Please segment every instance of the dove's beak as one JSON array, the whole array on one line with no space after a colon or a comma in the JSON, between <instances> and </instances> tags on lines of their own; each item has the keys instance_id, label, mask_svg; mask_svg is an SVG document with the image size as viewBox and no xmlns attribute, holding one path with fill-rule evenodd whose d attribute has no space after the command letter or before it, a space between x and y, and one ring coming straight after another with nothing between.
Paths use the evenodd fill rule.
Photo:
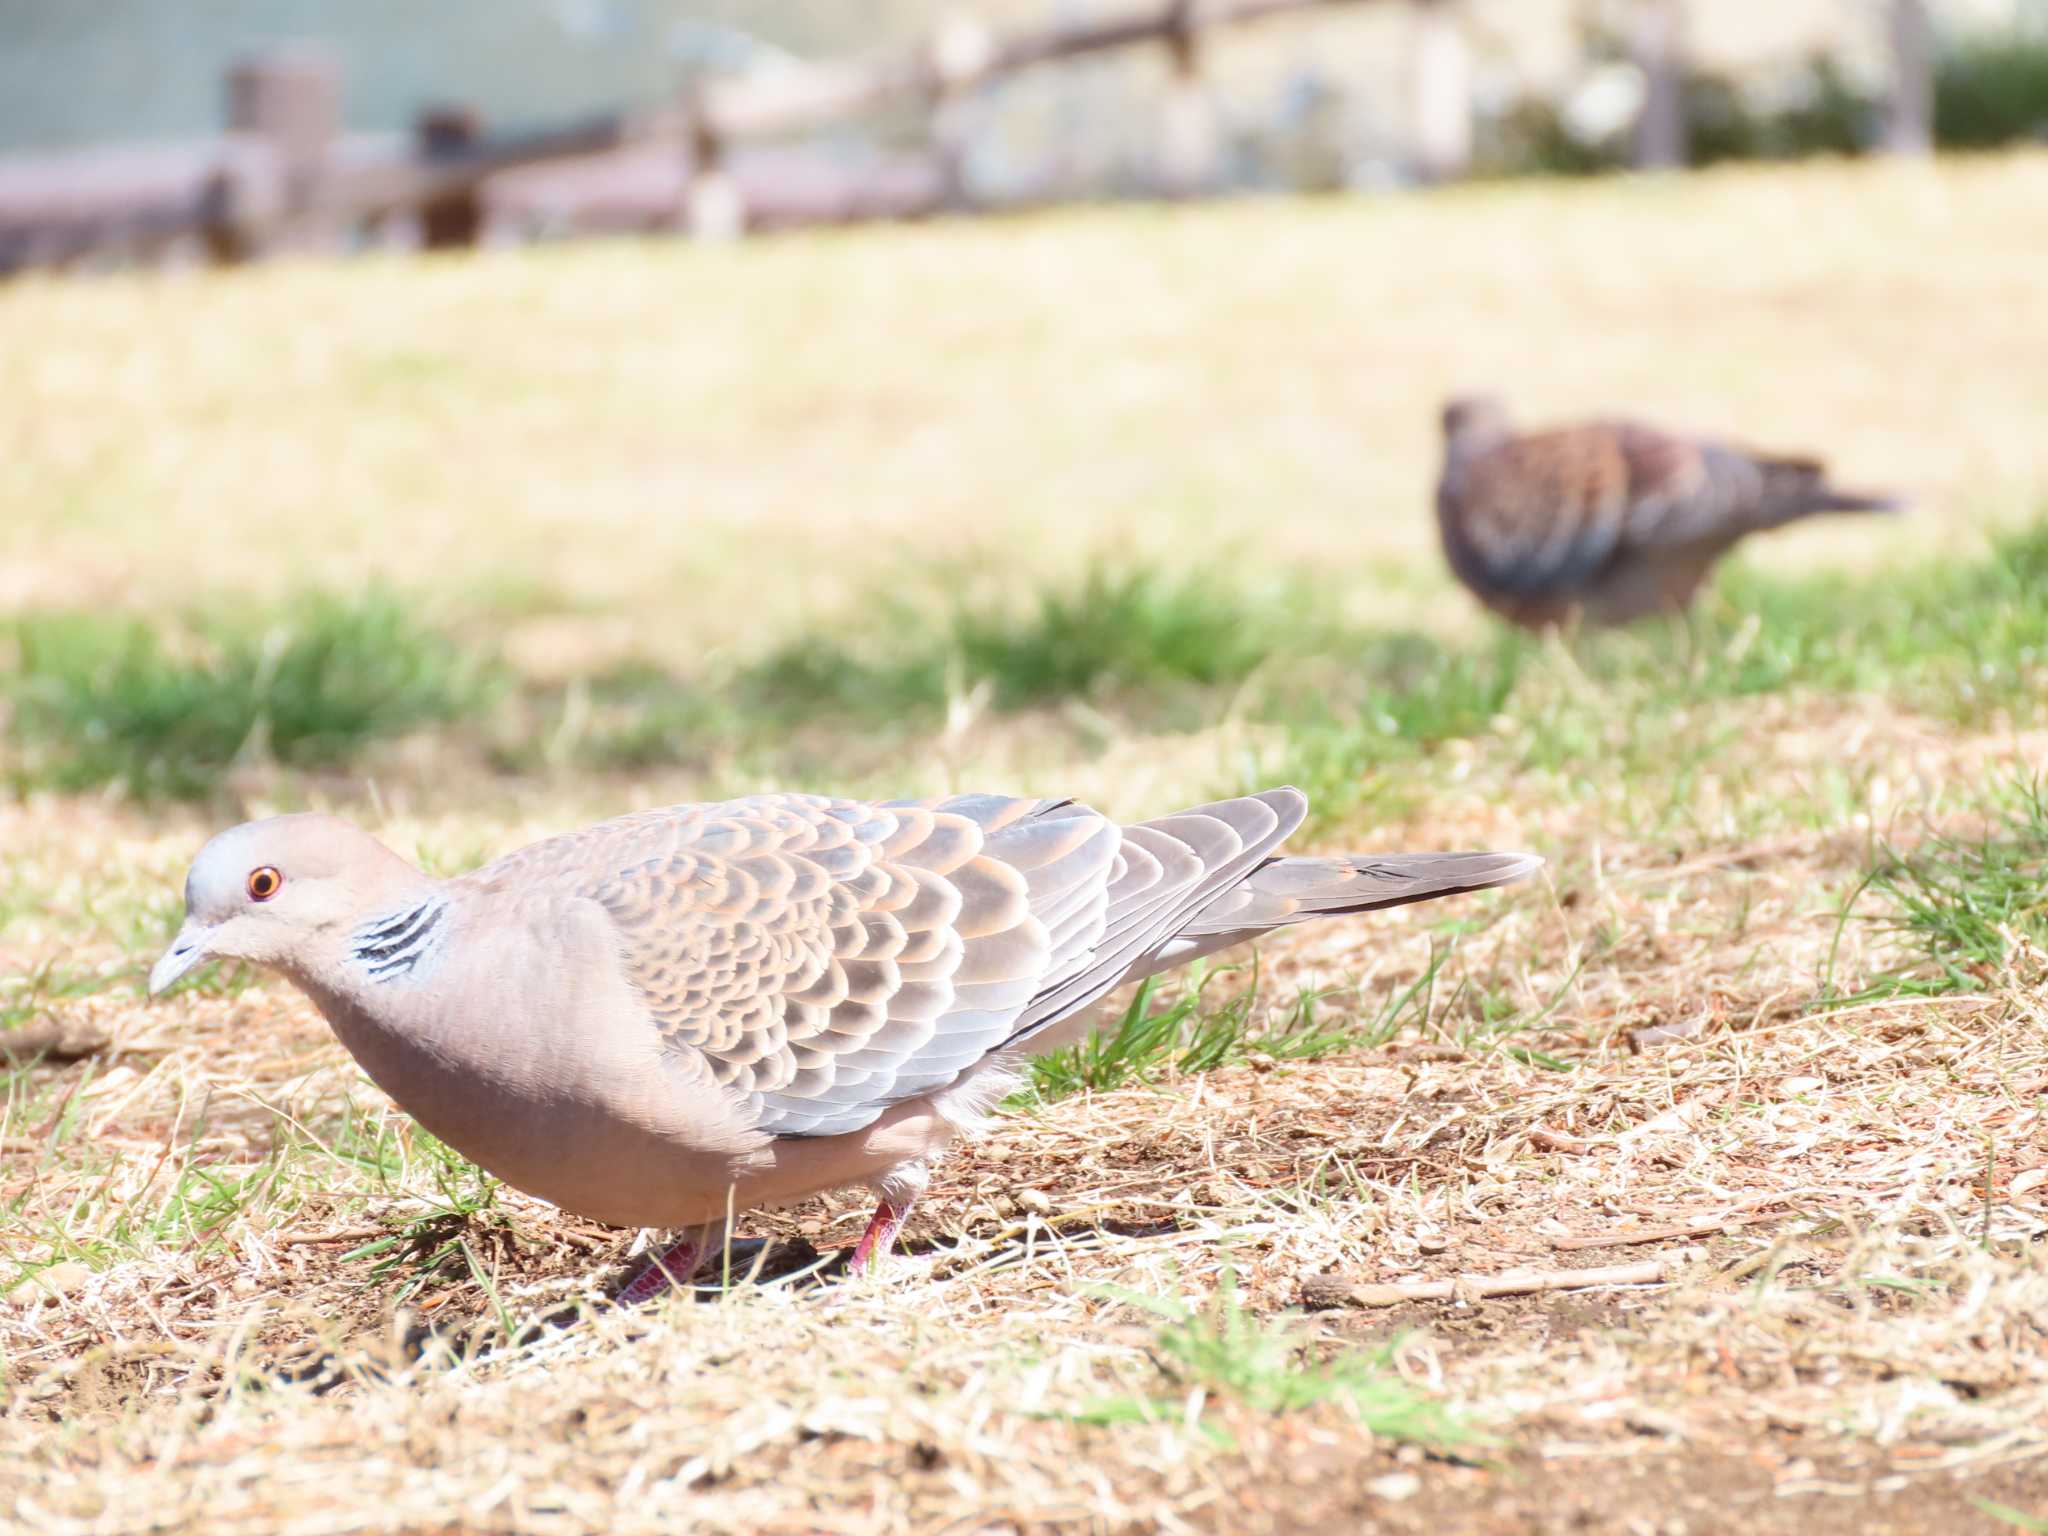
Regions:
<instances>
[{"instance_id":1,"label":"dove's beak","mask_svg":"<svg viewBox=\"0 0 2048 1536\"><path fill-rule=\"evenodd\" d=\"M208 957L208 942L212 936L211 926L188 921L168 948L151 970L147 986L148 994L153 997L159 995Z\"/></svg>"}]
</instances>

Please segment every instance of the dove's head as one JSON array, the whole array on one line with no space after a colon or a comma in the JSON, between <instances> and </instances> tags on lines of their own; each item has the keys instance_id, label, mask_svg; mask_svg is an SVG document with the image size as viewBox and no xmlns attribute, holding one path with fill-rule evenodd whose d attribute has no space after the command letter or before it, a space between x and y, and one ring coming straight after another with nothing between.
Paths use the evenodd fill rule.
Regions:
<instances>
[{"instance_id":1,"label":"dove's head","mask_svg":"<svg viewBox=\"0 0 2048 1536\"><path fill-rule=\"evenodd\" d=\"M1456 396L1445 403L1441 412L1441 423L1447 454L1459 455L1483 451L1505 440L1511 431L1505 403L1497 396L1486 394Z\"/></svg>"},{"instance_id":2,"label":"dove's head","mask_svg":"<svg viewBox=\"0 0 2048 1536\"><path fill-rule=\"evenodd\" d=\"M417 870L350 822L322 814L294 814L246 823L219 833L205 845L191 867L185 886L186 914L182 929L149 974L149 992L158 994L204 960L235 959L301 973L314 968L350 926L426 879Z\"/></svg>"}]
</instances>

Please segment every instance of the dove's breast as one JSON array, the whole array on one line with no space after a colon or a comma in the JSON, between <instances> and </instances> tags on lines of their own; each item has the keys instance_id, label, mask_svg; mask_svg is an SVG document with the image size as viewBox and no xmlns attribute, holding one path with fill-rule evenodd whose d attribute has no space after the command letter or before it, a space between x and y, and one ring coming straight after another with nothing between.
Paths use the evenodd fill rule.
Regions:
<instances>
[{"instance_id":1,"label":"dove's breast","mask_svg":"<svg viewBox=\"0 0 2048 1536\"><path fill-rule=\"evenodd\" d=\"M480 896L457 906L436 925L436 951L414 967L393 967L389 956L343 958L336 977L306 987L346 1047L375 1083L432 1133L509 1184L584 1216L625 1225L677 1225L722 1215L732 1185L750 1186L773 1161L766 1136L747 1125L737 1100L715 1084L700 1057L665 1046L623 970L610 920L594 902L550 891L525 903Z\"/></svg>"}]
</instances>

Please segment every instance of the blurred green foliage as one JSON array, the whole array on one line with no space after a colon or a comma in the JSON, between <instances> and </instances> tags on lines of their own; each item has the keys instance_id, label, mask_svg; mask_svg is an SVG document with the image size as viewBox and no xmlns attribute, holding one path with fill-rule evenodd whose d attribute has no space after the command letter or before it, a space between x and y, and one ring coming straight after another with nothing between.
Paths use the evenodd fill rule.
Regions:
<instances>
[{"instance_id":1,"label":"blurred green foliage","mask_svg":"<svg viewBox=\"0 0 2048 1536\"><path fill-rule=\"evenodd\" d=\"M2048 140L2048 30L2015 28L2008 32L1959 36L1944 47L1937 62L1934 125L1937 145L1958 148L1987 148L2027 139Z\"/></svg>"},{"instance_id":2,"label":"blurred green foliage","mask_svg":"<svg viewBox=\"0 0 2048 1536\"><path fill-rule=\"evenodd\" d=\"M1065 703L1106 707L1153 726L1199 724L1213 705L1210 690L1244 681L1270 658L1317 650L1337 628L1326 606L1299 583L1250 586L1213 572L1095 567L1070 584L1044 584L1019 604L950 595L922 603L882 593L856 606L860 619L835 629L804 631L715 675L685 680L636 661L615 669L590 686L597 717L585 731L579 755L607 767L644 767L697 743L756 740L820 728L902 734L933 730L955 704L1010 712Z\"/></svg>"},{"instance_id":3,"label":"blurred green foliage","mask_svg":"<svg viewBox=\"0 0 2048 1536\"><path fill-rule=\"evenodd\" d=\"M995 708L1014 710L1070 699L1101 699L1111 694L1223 684L1244 679L1274 652L1311 644L1320 622L1315 601L1300 587L1254 591L1213 572L1182 573L1096 566L1071 587L1044 585L1022 610L959 601L935 619L903 602L878 605L872 634L845 642L809 635L777 648L738 678L740 689L763 709L807 718L824 709L872 719L940 711L954 696L984 689Z\"/></svg>"},{"instance_id":4,"label":"blurred green foliage","mask_svg":"<svg viewBox=\"0 0 2048 1536\"><path fill-rule=\"evenodd\" d=\"M1736 160L1793 159L1816 154L1855 155L1871 149L1880 139L1884 105L1880 96L1852 81L1831 56L1819 52L1765 89L1731 75L1698 69L1683 82L1691 164L1700 166ZM1976 149L2048 137L2048 32L2017 25L2011 29L1956 34L1943 42L1936 61L1934 136L1938 148ZM1564 104L1548 98L1524 95L1481 129L1479 151L1480 167L1496 174L1583 175L1624 168L1631 162L1628 127L1591 138L1572 132ZM1589 58L1614 62L1627 57L1620 39L1595 32L1583 41Z\"/></svg>"},{"instance_id":5,"label":"blurred green foliage","mask_svg":"<svg viewBox=\"0 0 2048 1536\"><path fill-rule=\"evenodd\" d=\"M1573 636L1563 656L1538 639L1502 629L1485 649L1454 648L1429 636L1360 632L1324 655L1302 658L1264 701L1264 716L1280 728L1270 749L1248 755L1237 776L1239 788L1291 781L1309 793L1314 817L1339 821L1368 803L1401 804L1404 766L1443 742L1485 734L1533 771L1627 775L1631 754L1668 763L1689 748L1682 724L1701 702L1792 691L1839 695L1881 692L1902 707L1960 724L1980 725L2001 713L2033 720L2048 703L2048 520L2000 538L1983 562L1932 565L1858 580L1832 573L1792 580L1765 577L1738 563L1687 618Z\"/></svg>"},{"instance_id":6,"label":"blurred green foliage","mask_svg":"<svg viewBox=\"0 0 2048 1536\"><path fill-rule=\"evenodd\" d=\"M1752 100L1732 78L1709 73L1696 74L1685 83L1685 107L1690 133L1690 160L1697 166L1742 159L1789 159L1816 154L1854 155L1871 145L1879 134L1879 104L1853 86L1830 56L1816 54L1800 72L1782 99L1763 105Z\"/></svg>"},{"instance_id":7,"label":"blurred green foliage","mask_svg":"<svg viewBox=\"0 0 2048 1536\"><path fill-rule=\"evenodd\" d=\"M1672 741L1658 726L1704 701L1783 692L1882 693L1904 708L1961 724L2038 717L2048 705L2048 520L2002 537L1984 561L1937 563L1871 578L1761 576L1738 562L1687 618L1566 636L1565 645L1498 627L1477 645L1342 618L1336 587L1144 567L1096 568L1007 605L966 601L952 582L922 606L899 590L853 606L856 621L797 632L762 653L713 662L695 676L634 660L564 685L519 681L486 650L424 624L393 595L309 596L277 612L204 617L168 630L98 614L34 614L0 626L0 703L7 705L6 767L17 788L118 785L137 795L206 796L236 763L315 769L356 768L375 743L440 726L515 772L563 766L625 771L702 763L710 754L745 754L756 776L826 773L850 740L914 741L944 728L951 714L1055 709L1093 735L1198 730L1235 718L1248 728L1228 788L1294 781L1328 820L1400 791L1398 767L1453 741L1486 737L1536 770L1595 764L1619 772L1617 721L1629 721L1629 750L1651 755Z\"/></svg>"},{"instance_id":8,"label":"blurred green foliage","mask_svg":"<svg viewBox=\"0 0 2048 1536\"><path fill-rule=\"evenodd\" d=\"M118 783L137 795L199 796L212 791L222 770L241 759L266 759L301 768L345 767L367 743L473 713L489 698L494 672L489 662L421 623L393 595L375 593L355 600L313 594L277 612L210 616L181 633L168 633L141 620L83 613L35 614L16 619L0 630L14 652L13 665L0 678L12 705L9 734L21 754L15 777L66 789Z\"/></svg>"}]
</instances>

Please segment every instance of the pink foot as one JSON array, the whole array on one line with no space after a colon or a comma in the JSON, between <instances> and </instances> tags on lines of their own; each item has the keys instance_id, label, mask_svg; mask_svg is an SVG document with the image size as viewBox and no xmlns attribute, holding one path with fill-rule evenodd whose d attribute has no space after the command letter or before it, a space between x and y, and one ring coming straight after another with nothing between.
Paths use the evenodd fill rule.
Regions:
<instances>
[{"instance_id":1,"label":"pink foot","mask_svg":"<svg viewBox=\"0 0 2048 1536\"><path fill-rule=\"evenodd\" d=\"M906 1201L900 1208L885 1198L879 1204L867 1227L858 1241L849 1260L849 1271L855 1274L865 1274L888 1254L911 1208L911 1203Z\"/></svg>"},{"instance_id":2,"label":"pink foot","mask_svg":"<svg viewBox=\"0 0 2048 1536\"><path fill-rule=\"evenodd\" d=\"M641 1305L666 1292L672 1285L680 1287L688 1284L700 1267L704 1250L695 1236L678 1240L638 1274L616 1297L617 1304L626 1307Z\"/></svg>"}]
</instances>

